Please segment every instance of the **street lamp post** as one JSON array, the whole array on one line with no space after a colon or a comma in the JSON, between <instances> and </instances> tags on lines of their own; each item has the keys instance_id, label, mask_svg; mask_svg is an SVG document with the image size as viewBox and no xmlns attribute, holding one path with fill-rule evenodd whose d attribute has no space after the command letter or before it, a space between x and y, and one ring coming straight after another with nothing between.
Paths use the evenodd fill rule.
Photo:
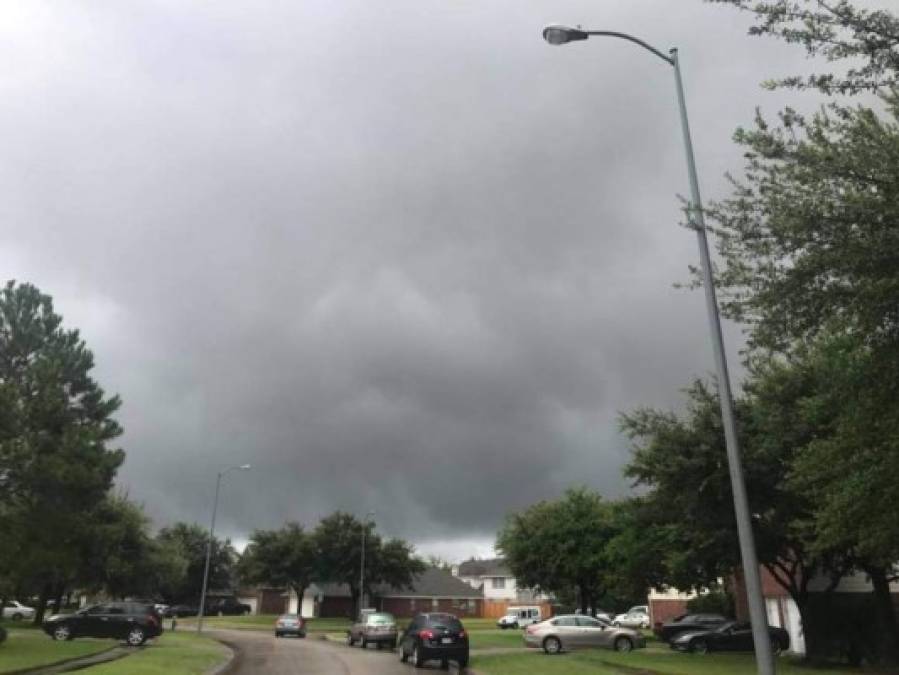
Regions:
<instances>
[{"instance_id":1,"label":"street lamp post","mask_svg":"<svg viewBox=\"0 0 899 675\"><path fill-rule=\"evenodd\" d=\"M364 582L365 560L365 542L366 526L370 520L375 514L370 510L366 515L366 520L362 523L361 546L360 571L360 580L359 603L358 609L361 613L364 603Z\"/></svg>"},{"instance_id":2,"label":"street lamp post","mask_svg":"<svg viewBox=\"0 0 899 675\"><path fill-rule=\"evenodd\" d=\"M635 43L646 49L673 67L690 185L691 198L687 211L690 224L697 233L704 290L718 380L718 389L727 453L744 577L746 586L758 673L762 675L774 675L775 669L761 585L758 563L734 417L730 382L711 267L710 255L679 63L678 50L674 47L667 55L638 38L624 33L609 31L589 31L563 26L554 25L544 28L543 37L550 44L559 45L574 41L585 40L592 36L616 37Z\"/></svg>"},{"instance_id":3,"label":"street lamp post","mask_svg":"<svg viewBox=\"0 0 899 675\"><path fill-rule=\"evenodd\" d=\"M239 470L245 471L251 468L250 464L229 467L222 471L218 472L217 477L213 511L206 554L204 572L199 610L197 629L198 633L202 631L210 563L217 509L219 495L221 482L224 476L232 471Z\"/></svg>"}]
</instances>

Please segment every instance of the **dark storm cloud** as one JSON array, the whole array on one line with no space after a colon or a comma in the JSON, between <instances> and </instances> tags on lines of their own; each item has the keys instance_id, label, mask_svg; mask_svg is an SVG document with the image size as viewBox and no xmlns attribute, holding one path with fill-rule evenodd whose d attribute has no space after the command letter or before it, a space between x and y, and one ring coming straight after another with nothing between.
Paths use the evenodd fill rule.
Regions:
<instances>
[{"instance_id":1,"label":"dark storm cloud","mask_svg":"<svg viewBox=\"0 0 899 675\"><path fill-rule=\"evenodd\" d=\"M0 107L0 268L3 276L31 280L53 295L69 323L84 328L105 387L122 395L127 459L119 481L161 524L175 519L206 520L216 470L234 463L253 462L254 471L229 477L221 512L225 531L238 537L289 518L311 521L332 510L375 511L384 530L421 541L490 537L505 513L582 481L615 496L629 489L620 473L627 449L616 428L616 413L639 404L677 406L677 390L712 367L701 295L671 288L696 258L694 237L679 227L678 193L686 190L671 72L629 44L600 43L551 50L539 39L540 26L555 19L638 32L654 43L681 45L703 183L712 196L724 190L721 174L740 165L729 135L759 101L775 109L783 100L758 90L758 80L797 69L796 54L743 37L746 27L738 14L689 0L596 2L415 2L202 3L21 3L0 9L3 103Z\"/></svg>"}]
</instances>

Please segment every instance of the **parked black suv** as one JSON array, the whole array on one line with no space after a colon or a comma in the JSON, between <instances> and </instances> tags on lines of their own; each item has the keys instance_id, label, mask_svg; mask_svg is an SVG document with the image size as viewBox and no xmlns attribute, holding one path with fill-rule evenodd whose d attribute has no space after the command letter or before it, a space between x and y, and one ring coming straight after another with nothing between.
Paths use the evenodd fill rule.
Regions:
<instances>
[{"instance_id":1,"label":"parked black suv","mask_svg":"<svg viewBox=\"0 0 899 675\"><path fill-rule=\"evenodd\" d=\"M96 605L82 609L73 614L54 615L45 620L43 624L44 631L56 640L70 640L76 637L86 637L109 638L124 640L131 646L140 646L148 639L159 636L163 630L160 618L153 605L127 602L111 602Z\"/></svg>"},{"instance_id":2,"label":"parked black suv","mask_svg":"<svg viewBox=\"0 0 899 675\"><path fill-rule=\"evenodd\" d=\"M252 609L249 605L240 602L235 598L229 596L224 598L217 598L209 599L206 605L205 612L206 615L216 615L220 616L229 615L245 615L250 614Z\"/></svg>"},{"instance_id":3,"label":"parked black suv","mask_svg":"<svg viewBox=\"0 0 899 675\"><path fill-rule=\"evenodd\" d=\"M458 618L450 614L440 613L418 614L399 638L399 659L405 663L410 657L416 667L421 667L429 660L440 660L443 667L447 666L450 660L456 661L460 669L465 669L469 660L469 642L467 634Z\"/></svg>"},{"instance_id":4,"label":"parked black suv","mask_svg":"<svg viewBox=\"0 0 899 675\"><path fill-rule=\"evenodd\" d=\"M193 617L197 616L199 611L197 606L193 605L178 604L176 605L172 605L166 608L164 615L166 618L179 617L177 618L188 617Z\"/></svg>"}]
</instances>

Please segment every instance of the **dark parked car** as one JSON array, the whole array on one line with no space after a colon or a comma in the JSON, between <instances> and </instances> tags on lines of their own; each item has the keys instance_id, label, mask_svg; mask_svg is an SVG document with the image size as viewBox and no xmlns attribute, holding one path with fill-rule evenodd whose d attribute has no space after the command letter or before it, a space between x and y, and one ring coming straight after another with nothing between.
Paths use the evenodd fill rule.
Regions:
<instances>
[{"instance_id":1,"label":"dark parked car","mask_svg":"<svg viewBox=\"0 0 899 675\"><path fill-rule=\"evenodd\" d=\"M352 646L358 641L364 650L368 644L373 643L380 649L385 645L393 649L397 641L397 628L395 619L392 614L381 612L365 612L353 623L347 633L347 645Z\"/></svg>"},{"instance_id":2,"label":"dark parked car","mask_svg":"<svg viewBox=\"0 0 899 675\"><path fill-rule=\"evenodd\" d=\"M399 639L398 653L401 661L406 662L410 657L416 667L422 667L426 661L439 660L445 668L450 660L457 662L460 669L466 668L469 660L469 642L467 634L458 618L451 614L439 613L418 614L411 622Z\"/></svg>"},{"instance_id":3,"label":"dark parked car","mask_svg":"<svg viewBox=\"0 0 899 675\"><path fill-rule=\"evenodd\" d=\"M293 635L299 638L306 638L306 624L304 619L296 614L283 614L278 617L275 626L275 637L279 638L286 635Z\"/></svg>"},{"instance_id":4,"label":"dark parked car","mask_svg":"<svg viewBox=\"0 0 899 675\"><path fill-rule=\"evenodd\" d=\"M688 614L680 616L669 622L664 623L657 632L659 637L664 641L670 643L678 634L688 631L708 630L716 628L730 620L719 614Z\"/></svg>"},{"instance_id":5,"label":"dark parked car","mask_svg":"<svg viewBox=\"0 0 899 675\"><path fill-rule=\"evenodd\" d=\"M91 606L71 614L53 615L44 621L42 629L56 640L70 640L76 637L114 638L124 640L131 646L139 646L148 639L159 636L163 630L161 620L153 605L127 602L123 603L112 602Z\"/></svg>"},{"instance_id":6,"label":"dark parked car","mask_svg":"<svg viewBox=\"0 0 899 675\"><path fill-rule=\"evenodd\" d=\"M682 632L673 639L670 645L672 649L700 653L707 653L713 651L753 651L754 647L751 625L747 622L727 622L714 629ZM782 628L769 626L769 632L771 639L772 649L776 654L789 649L790 640L788 632Z\"/></svg>"},{"instance_id":7,"label":"dark parked car","mask_svg":"<svg viewBox=\"0 0 899 675\"><path fill-rule=\"evenodd\" d=\"M239 602L236 598L230 597L224 598L212 599L207 602L205 610L205 615L216 615L220 616L231 615L246 615L251 613L252 609L249 605Z\"/></svg>"},{"instance_id":8,"label":"dark parked car","mask_svg":"<svg viewBox=\"0 0 899 675\"><path fill-rule=\"evenodd\" d=\"M197 616L199 611L197 607L190 605L179 604L170 606L166 609L164 615L168 618L174 617L183 618L181 617Z\"/></svg>"}]
</instances>

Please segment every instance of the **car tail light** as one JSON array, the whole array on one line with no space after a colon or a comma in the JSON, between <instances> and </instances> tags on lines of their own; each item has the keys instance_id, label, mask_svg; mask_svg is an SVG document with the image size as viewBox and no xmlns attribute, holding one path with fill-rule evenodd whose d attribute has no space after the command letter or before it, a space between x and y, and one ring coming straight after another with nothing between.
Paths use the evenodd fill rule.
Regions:
<instances>
[{"instance_id":1,"label":"car tail light","mask_svg":"<svg viewBox=\"0 0 899 675\"><path fill-rule=\"evenodd\" d=\"M147 619L148 623L154 626L158 625L158 621L156 617L151 614L147 614Z\"/></svg>"},{"instance_id":2,"label":"car tail light","mask_svg":"<svg viewBox=\"0 0 899 675\"><path fill-rule=\"evenodd\" d=\"M421 630L418 634L421 639L433 640L435 636L434 635L433 631L425 629L426 630Z\"/></svg>"},{"instance_id":3,"label":"car tail light","mask_svg":"<svg viewBox=\"0 0 899 675\"><path fill-rule=\"evenodd\" d=\"M463 629L459 631L458 636L460 639L466 637L466 633L464 629Z\"/></svg>"}]
</instances>

